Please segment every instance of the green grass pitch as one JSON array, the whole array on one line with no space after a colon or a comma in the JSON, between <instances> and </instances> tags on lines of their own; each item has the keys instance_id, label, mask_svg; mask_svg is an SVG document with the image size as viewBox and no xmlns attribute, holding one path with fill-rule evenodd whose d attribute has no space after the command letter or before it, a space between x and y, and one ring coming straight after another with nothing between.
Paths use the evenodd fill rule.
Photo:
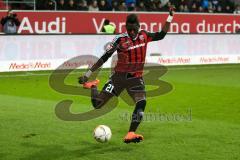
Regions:
<instances>
[{"instance_id":1,"label":"green grass pitch","mask_svg":"<svg viewBox=\"0 0 240 160\"><path fill-rule=\"evenodd\" d=\"M171 119L151 120L143 122L137 132L144 135L145 139L142 143L136 144L125 144L121 141L127 132L130 122L122 118L123 115L132 113L133 107L129 106L121 100L117 108L111 112L99 118L93 120L81 122L71 122L63 121L57 118L54 111L56 104L62 100L67 99L75 100L72 107L72 112L76 113L86 111L91 109L89 98L81 96L67 95L62 94L55 91L49 87L49 76L51 72L29 72L7 73L0 73L0 160L92 160L96 159L107 160L188 160L240 160L240 65L209 65L207 66L193 66L169 67L168 73L163 76L162 79L172 84L174 88L172 91L164 95L148 99L147 104L146 113L153 113L157 114L162 113L170 117L174 115L184 115L186 119L177 120ZM111 127L113 135L109 143L102 144L95 141L92 136L93 129L100 124L104 124ZM77 85L77 80L78 74L75 72L67 78L66 83ZM101 87L107 81L108 75L106 71L100 73Z\"/></svg>"}]
</instances>

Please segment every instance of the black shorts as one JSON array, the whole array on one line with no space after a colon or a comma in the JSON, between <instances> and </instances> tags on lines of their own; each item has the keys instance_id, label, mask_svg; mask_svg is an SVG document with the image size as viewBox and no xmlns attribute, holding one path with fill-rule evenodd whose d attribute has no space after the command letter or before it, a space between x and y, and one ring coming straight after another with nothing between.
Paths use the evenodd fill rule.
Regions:
<instances>
[{"instance_id":1,"label":"black shorts","mask_svg":"<svg viewBox=\"0 0 240 160\"><path fill-rule=\"evenodd\" d=\"M145 98L146 93L145 92L145 87L144 82L142 77L135 77L130 73L115 72L110 78L108 82L104 86L102 91L105 92L109 93L116 96L119 96L124 89L126 89L129 95L136 100L140 98L140 99Z\"/></svg>"}]
</instances>

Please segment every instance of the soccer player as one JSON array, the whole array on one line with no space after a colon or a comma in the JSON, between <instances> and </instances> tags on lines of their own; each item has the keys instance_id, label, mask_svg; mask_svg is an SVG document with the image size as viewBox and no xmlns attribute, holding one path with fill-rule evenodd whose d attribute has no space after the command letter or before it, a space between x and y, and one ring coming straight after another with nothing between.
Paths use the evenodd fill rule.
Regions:
<instances>
[{"instance_id":1,"label":"soccer player","mask_svg":"<svg viewBox=\"0 0 240 160\"><path fill-rule=\"evenodd\" d=\"M169 15L163 28L160 32L150 33L144 30L140 30L140 24L138 18L136 14L131 14L127 16L126 23L126 28L127 32L116 36L116 37L111 44L111 46L95 64L86 72L84 76L79 77L79 82L85 88L91 89L91 96L92 104L95 109L99 109L108 102L108 100L114 96L119 96L122 91L126 89L129 94L136 104L136 106L133 113L129 131L125 137L124 140L125 143L130 143L132 142L137 143L143 140L143 136L135 133L143 117L144 112L146 104L146 95L144 83L142 76L145 62L147 46L148 42L162 40L166 35L168 31L174 15L174 7L170 7L169 11ZM105 85L99 94L97 90L97 86L100 80L88 81L88 80L92 73L102 66L113 54L116 50L118 59L116 66L112 75L109 80Z\"/></svg>"}]
</instances>

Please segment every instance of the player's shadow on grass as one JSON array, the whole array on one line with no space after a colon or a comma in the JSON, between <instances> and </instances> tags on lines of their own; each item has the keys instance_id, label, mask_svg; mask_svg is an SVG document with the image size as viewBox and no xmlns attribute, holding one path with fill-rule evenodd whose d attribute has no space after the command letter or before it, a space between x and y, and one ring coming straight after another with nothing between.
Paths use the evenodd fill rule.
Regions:
<instances>
[{"instance_id":1,"label":"player's shadow on grass","mask_svg":"<svg viewBox=\"0 0 240 160\"><path fill-rule=\"evenodd\" d=\"M118 144L111 144L113 143L107 144L103 144L95 142L91 143L86 141L79 143L79 148L74 150L69 150L64 147L64 145L38 145L30 143L22 143L21 145L27 149L34 149L39 150L34 153L30 155L23 158L18 159L21 160L52 160L61 158L68 159L79 158L83 157L88 156L92 157L109 153L118 152L120 151L125 152L131 152L132 148L126 147L124 147Z\"/></svg>"}]
</instances>

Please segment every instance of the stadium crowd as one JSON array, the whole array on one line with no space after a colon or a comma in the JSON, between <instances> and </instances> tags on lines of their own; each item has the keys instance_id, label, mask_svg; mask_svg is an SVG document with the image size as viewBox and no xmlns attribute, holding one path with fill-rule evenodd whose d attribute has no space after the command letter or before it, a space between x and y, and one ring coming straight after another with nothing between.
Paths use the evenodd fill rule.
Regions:
<instances>
[{"instance_id":1,"label":"stadium crowd","mask_svg":"<svg viewBox=\"0 0 240 160\"><path fill-rule=\"evenodd\" d=\"M61 10L92 11L152 11L159 12L168 11L168 7L174 4L178 12L194 12L217 13L231 13L240 14L240 0L36 0L36 10ZM27 5L23 5L19 4L12 4L12 9L31 9L31 6ZM30 1L28 0L16 0L19 1Z\"/></svg>"},{"instance_id":2,"label":"stadium crowd","mask_svg":"<svg viewBox=\"0 0 240 160\"><path fill-rule=\"evenodd\" d=\"M56 6L57 10L68 10L91 11L157 11L155 12L168 11L169 5L175 5L178 12L196 12L219 13L240 13L239 1L223 0L57 0L57 4ZM45 1L47 0L37 0L41 3L38 3L38 9L47 9L51 10L55 9L55 3L51 0Z\"/></svg>"}]
</instances>

